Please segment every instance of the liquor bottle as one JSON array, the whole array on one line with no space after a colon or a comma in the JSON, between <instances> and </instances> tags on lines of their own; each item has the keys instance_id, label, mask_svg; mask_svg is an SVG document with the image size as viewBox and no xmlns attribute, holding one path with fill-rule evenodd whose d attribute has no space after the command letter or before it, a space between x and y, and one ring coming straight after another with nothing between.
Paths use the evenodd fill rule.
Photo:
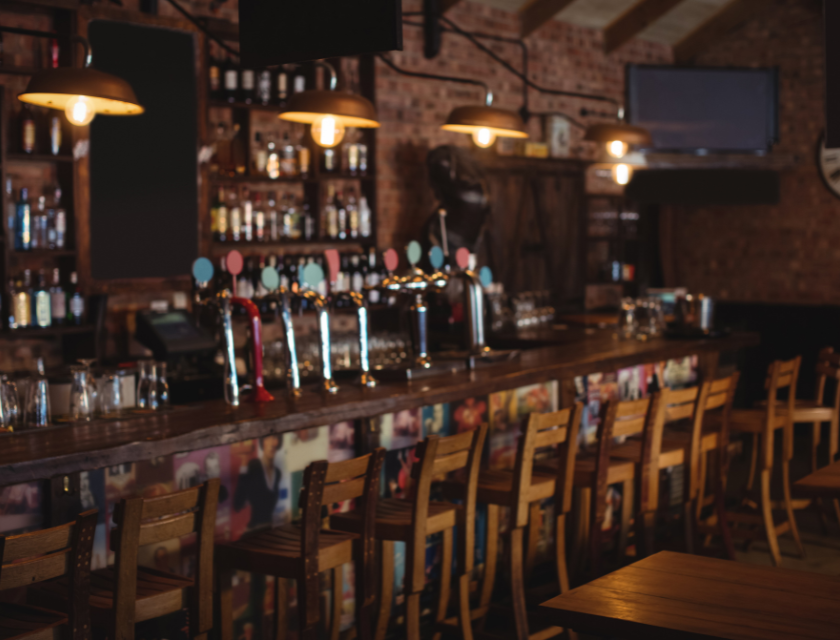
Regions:
<instances>
[{"instance_id":1,"label":"liquor bottle","mask_svg":"<svg viewBox=\"0 0 840 640\"><path fill-rule=\"evenodd\" d=\"M38 278L38 286L34 292L33 299L35 324L42 329L51 326L52 321L51 300L51 296L47 287L46 276L43 270L40 270Z\"/></svg>"},{"instance_id":2,"label":"liquor bottle","mask_svg":"<svg viewBox=\"0 0 840 640\"><path fill-rule=\"evenodd\" d=\"M285 176L295 176L297 173L297 166L295 148L293 144L290 141L288 132L284 133L283 142L281 150L280 169L281 174Z\"/></svg>"},{"instance_id":3,"label":"liquor bottle","mask_svg":"<svg viewBox=\"0 0 840 640\"><path fill-rule=\"evenodd\" d=\"M31 289L30 279L31 275L29 270L25 270L23 276L23 280L18 280L15 285L14 290L14 300L13 304L14 310L14 328L26 328L32 325L32 312Z\"/></svg>"},{"instance_id":4,"label":"liquor bottle","mask_svg":"<svg viewBox=\"0 0 840 640\"><path fill-rule=\"evenodd\" d=\"M230 150L234 171L234 175L245 175L248 165L247 159L248 155L246 147L247 142L242 134L239 123L235 123L233 127L234 134L230 144Z\"/></svg>"},{"instance_id":5,"label":"liquor bottle","mask_svg":"<svg viewBox=\"0 0 840 640\"><path fill-rule=\"evenodd\" d=\"M364 274L360 262L359 256L355 253L351 258L350 265L351 263L351 287L354 292L362 292L364 285Z\"/></svg>"},{"instance_id":6,"label":"liquor bottle","mask_svg":"<svg viewBox=\"0 0 840 640\"><path fill-rule=\"evenodd\" d=\"M319 283L317 287L318 293L323 296L328 296L328 284L327 279L325 276ZM329 273L329 269L325 268L324 257L322 256L318 256L314 258L310 258L310 262L317 264L321 267L322 271L325 275Z\"/></svg>"},{"instance_id":7,"label":"liquor bottle","mask_svg":"<svg viewBox=\"0 0 840 640\"><path fill-rule=\"evenodd\" d=\"M77 273L75 271L70 274L70 289L71 293L68 308L68 324L79 326L83 324L85 311L85 300L81 292L81 287L79 286Z\"/></svg>"},{"instance_id":8,"label":"liquor bottle","mask_svg":"<svg viewBox=\"0 0 840 640\"><path fill-rule=\"evenodd\" d=\"M228 206L230 218L230 229L231 241L238 242L242 240L241 233L241 210L237 201L235 190L231 190L228 195Z\"/></svg>"},{"instance_id":9,"label":"liquor bottle","mask_svg":"<svg viewBox=\"0 0 840 640\"><path fill-rule=\"evenodd\" d=\"M211 54L208 70L209 76L209 88L211 100L218 100L222 99L221 67L219 59L214 54L218 52L215 49Z\"/></svg>"},{"instance_id":10,"label":"liquor bottle","mask_svg":"<svg viewBox=\"0 0 840 640\"><path fill-rule=\"evenodd\" d=\"M327 190L327 196L324 209L323 218L326 224L327 233L330 239L337 239L338 235L338 210L335 201L335 190L333 185L329 183Z\"/></svg>"},{"instance_id":11,"label":"liquor bottle","mask_svg":"<svg viewBox=\"0 0 840 640\"><path fill-rule=\"evenodd\" d=\"M297 203L291 195L287 195L288 202L284 216L284 234L291 240L300 240L302 236L303 232L301 214L300 208Z\"/></svg>"},{"instance_id":12,"label":"liquor bottle","mask_svg":"<svg viewBox=\"0 0 840 640\"><path fill-rule=\"evenodd\" d=\"M281 108L285 108L289 95L288 87L289 83L288 75L284 67L280 66L278 70L275 83L276 94L275 92L276 102Z\"/></svg>"},{"instance_id":13,"label":"liquor bottle","mask_svg":"<svg viewBox=\"0 0 840 640\"><path fill-rule=\"evenodd\" d=\"M59 44L57 39L50 39L50 64L51 68L59 68L59 59L60 51Z\"/></svg>"},{"instance_id":14,"label":"liquor bottle","mask_svg":"<svg viewBox=\"0 0 840 640\"><path fill-rule=\"evenodd\" d=\"M256 193L254 200L254 237L257 242L266 242L266 237L265 212L262 206L261 193Z\"/></svg>"},{"instance_id":15,"label":"liquor bottle","mask_svg":"<svg viewBox=\"0 0 840 640\"><path fill-rule=\"evenodd\" d=\"M299 67L295 71L293 82L293 93L300 93L306 91L306 79L303 74L303 70Z\"/></svg>"},{"instance_id":16,"label":"liquor bottle","mask_svg":"<svg viewBox=\"0 0 840 640\"><path fill-rule=\"evenodd\" d=\"M52 228L52 236L50 230L48 230L48 241L51 249L62 250L66 247L67 216L66 211L61 205L62 191L60 185L56 184L53 191L53 200L52 205L54 209L54 219L49 223Z\"/></svg>"},{"instance_id":17,"label":"liquor bottle","mask_svg":"<svg viewBox=\"0 0 840 640\"><path fill-rule=\"evenodd\" d=\"M322 167L324 172L332 172L336 171L336 157L335 150L331 148L327 148L323 150L323 160Z\"/></svg>"},{"instance_id":18,"label":"liquor bottle","mask_svg":"<svg viewBox=\"0 0 840 640\"><path fill-rule=\"evenodd\" d=\"M218 242L226 242L228 212L225 197L224 188L220 187L211 208L211 230L213 234L213 239Z\"/></svg>"},{"instance_id":19,"label":"liquor bottle","mask_svg":"<svg viewBox=\"0 0 840 640\"><path fill-rule=\"evenodd\" d=\"M372 233L372 213L365 196L362 196L359 202L359 232L362 238L369 238Z\"/></svg>"},{"instance_id":20,"label":"liquor bottle","mask_svg":"<svg viewBox=\"0 0 840 640\"><path fill-rule=\"evenodd\" d=\"M239 95L239 75L236 67L231 57L230 56L226 56L224 67L224 92L225 98L228 102L232 103L236 102Z\"/></svg>"},{"instance_id":21,"label":"liquor bottle","mask_svg":"<svg viewBox=\"0 0 840 640\"><path fill-rule=\"evenodd\" d=\"M301 143L296 146L297 163L299 175L303 178L307 178L309 174L311 161L311 152L309 148Z\"/></svg>"},{"instance_id":22,"label":"liquor bottle","mask_svg":"<svg viewBox=\"0 0 840 640\"><path fill-rule=\"evenodd\" d=\"M7 299L6 320L7 329L18 329L15 312L16 308L16 284L14 278L9 278L6 294Z\"/></svg>"},{"instance_id":23,"label":"liquor bottle","mask_svg":"<svg viewBox=\"0 0 840 640\"><path fill-rule=\"evenodd\" d=\"M267 153L266 172L269 178L275 180L279 178L281 174L280 156L275 141L270 138L267 142Z\"/></svg>"},{"instance_id":24,"label":"liquor bottle","mask_svg":"<svg viewBox=\"0 0 840 640\"><path fill-rule=\"evenodd\" d=\"M304 197L302 209L304 232L304 239L307 241L311 241L315 239L315 219L312 213L308 200Z\"/></svg>"},{"instance_id":25,"label":"liquor bottle","mask_svg":"<svg viewBox=\"0 0 840 640\"><path fill-rule=\"evenodd\" d=\"M268 238L273 242L277 242L280 238L281 228L277 210L276 195L274 191L268 191L267 212Z\"/></svg>"},{"instance_id":26,"label":"liquor bottle","mask_svg":"<svg viewBox=\"0 0 840 640\"><path fill-rule=\"evenodd\" d=\"M337 211L338 235L338 239L343 240L347 239L347 210L343 200L343 196L339 191L335 198Z\"/></svg>"},{"instance_id":27,"label":"liquor bottle","mask_svg":"<svg viewBox=\"0 0 840 640\"><path fill-rule=\"evenodd\" d=\"M367 285L369 288L368 299L371 304L377 304L380 300L380 293L378 289L380 282L380 276L377 266L376 253L376 249L372 247L369 249L368 262Z\"/></svg>"},{"instance_id":28,"label":"liquor bottle","mask_svg":"<svg viewBox=\"0 0 840 640\"><path fill-rule=\"evenodd\" d=\"M21 147L21 151L28 154L34 153L36 144L36 130L34 116L32 111L28 104L23 103L20 113L20 129L21 137L20 141Z\"/></svg>"},{"instance_id":29,"label":"liquor bottle","mask_svg":"<svg viewBox=\"0 0 840 640\"><path fill-rule=\"evenodd\" d=\"M363 143L358 143L359 153L359 175L367 175L368 165L368 149L367 145Z\"/></svg>"},{"instance_id":30,"label":"liquor bottle","mask_svg":"<svg viewBox=\"0 0 840 640\"><path fill-rule=\"evenodd\" d=\"M53 156L59 155L61 149L62 135L61 120L58 115L51 115L49 119L50 129L50 150Z\"/></svg>"},{"instance_id":31,"label":"liquor bottle","mask_svg":"<svg viewBox=\"0 0 840 640\"><path fill-rule=\"evenodd\" d=\"M46 199L44 196L40 196L37 201L35 211L31 213L31 239L30 248L34 250L42 250L47 248L47 228Z\"/></svg>"},{"instance_id":32,"label":"liquor bottle","mask_svg":"<svg viewBox=\"0 0 840 640\"><path fill-rule=\"evenodd\" d=\"M268 154L267 148L263 141L261 132L257 131L254 135L255 150L253 154L254 161L253 164L253 169L255 174L260 176L265 175L266 171L267 158Z\"/></svg>"},{"instance_id":33,"label":"liquor bottle","mask_svg":"<svg viewBox=\"0 0 840 640\"><path fill-rule=\"evenodd\" d=\"M355 239L359 237L360 220L359 213L359 208L356 201L354 191L351 190L348 194L346 206L349 229L349 237Z\"/></svg>"},{"instance_id":34,"label":"liquor bottle","mask_svg":"<svg viewBox=\"0 0 840 640\"><path fill-rule=\"evenodd\" d=\"M16 251L27 251L31 249L31 208L28 199L28 188L20 188L20 197L16 205L15 222L15 244L14 246Z\"/></svg>"},{"instance_id":35,"label":"liquor bottle","mask_svg":"<svg viewBox=\"0 0 840 640\"><path fill-rule=\"evenodd\" d=\"M243 190L241 202L242 216L242 225L241 230L244 242L253 242L253 204L250 198L249 190L246 186Z\"/></svg>"},{"instance_id":36,"label":"liquor bottle","mask_svg":"<svg viewBox=\"0 0 840 640\"><path fill-rule=\"evenodd\" d=\"M6 197L5 223L6 243L7 250L14 250L16 242L16 236L15 232L16 224L16 214L17 204L14 198L12 178L7 177L5 185Z\"/></svg>"},{"instance_id":37,"label":"liquor bottle","mask_svg":"<svg viewBox=\"0 0 840 640\"><path fill-rule=\"evenodd\" d=\"M296 267L295 261L291 258L287 258L285 261L285 267L283 272L281 275L281 286L284 286L288 290L292 290L291 287L297 282Z\"/></svg>"},{"instance_id":38,"label":"liquor bottle","mask_svg":"<svg viewBox=\"0 0 840 640\"><path fill-rule=\"evenodd\" d=\"M342 254L340 257L339 269L336 277L334 289L336 293L339 293L349 289L349 285L347 284L349 267L347 254ZM338 306L344 306L342 305L337 305Z\"/></svg>"},{"instance_id":39,"label":"liquor bottle","mask_svg":"<svg viewBox=\"0 0 840 640\"><path fill-rule=\"evenodd\" d=\"M271 73L267 68L258 73L257 79L256 100L263 105L268 105L271 100Z\"/></svg>"},{"instance_id":40,"label":"liquor bottle","mask_svg":"<svg viewBox=\"0 0 840 640\"><path fill-rule=\"evenodd\" d=\"M52 316L52 321L53 325L64 325L67 315L67 300L65 290L62 288L60 280L60 272L58 268L53 268L53 285L50 290L50 297Z\"/></svg>"},{"instance_id":41,"label":"liquor bottle","mask_svg":"<svg viewBox=\"0 0 840 640\"><path fill-rule=\"evenodd\" d=\"M240 74L240 93L243 101L247 104L253 103L255 98L255 73L253 69L247 68L242 68Z\"/></svg>"}]
</instances>

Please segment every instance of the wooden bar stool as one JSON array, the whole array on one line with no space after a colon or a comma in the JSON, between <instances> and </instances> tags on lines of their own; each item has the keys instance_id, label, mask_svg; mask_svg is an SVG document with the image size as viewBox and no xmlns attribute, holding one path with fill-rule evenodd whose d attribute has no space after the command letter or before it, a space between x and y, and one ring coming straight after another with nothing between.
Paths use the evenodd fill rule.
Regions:
<instances>
[{"instance_id":1,"label":"wooden bar stool","mask_svg":"<svg viewBox=\"0 0 840 640\"><path fill-rule=\"evenodd\" d=\"M474 563L475 514L477 481L482 450L488 427L484 424L475 430L445 437L429 436L417 445L411 472L412 484L410 500L380 499L376 508L375 537L381 541L381 563L382 569L379 617L374 638L383 640L387 632L393 592L394 556L393 541L404 541L406 545L405 589L406 597L406 637L410 640L420 640L420 596L425 584L426 537L438 533L443 533L441 584L436 615L436 632L458 627L464 640L473 640L469 602L469 582ZM432 501L430 495L433 480L462 469L467 478L463 504ZM453 547L453 529L458 524L458 617L446 621L446 610L449 602ZM340 513L330 516L331 527L344 531L358 532L361 518L355 513Z\"/></svg>"},{"instance_id":2,"label":"wooden bar stool","mask_svg":"<svg viewBox=\"0 0 840 640\"><path fill-rule=\"evenodd\" d=\"M301 497L302 518L300 522L256 532L237 541L217 545L216 560L219 571L220 620L222 640L231 640L233 636L233 607L232 574L236 569L297 581L300 639L307 640L317 639L320 598L319 573L338 568L352 561L356 566L356 621L358 638L368 640L371 636L371 610L374 599L373 587L375 583L373 521L378 499L380 476L386 450L379 448L370 454L350 460L331 464L326 461L315 461L305 469ZM322 508L351 499L358 499L352 515L358 527L351 533L323 528ZM284 637L284 619L275 614L275 637ZM332 636L337 637L340 621L335 606L333 612ZM334 601L341 602L341 584L334 586Z\"/></svg>"},{"instance_id":3,"label":"wooden bar stool","mask_svg":"<svg viewBox=\"0 0 840 640\"><path fill-rule=\"evenodd\" d=\"M481 470L478 477L477 502L488 505L487 530L487 548L485 572L478 608L471 612L472 619L483 618L489 611L496 570L499 529L499 507L511 508L508 554L516 638L520 640L536 637L548 638L563 632L562 628L552 627L531 635L529 631L523 568L523 544L525 527L530 526L532 531L539 530L538 521L541 500L555 497L555 545L557 577L561 593L569 590L565 539L566 517L571 507L572 483L582 406L579 402L574 407L545 414L531 413L524 433L519 437L514 470ZM555 454L550 460L541 460L540 464L551 469L551 474L534 470L535 455L545 452L546 447L557 447ZM466 483L454 481L446 484L447 494L460 499L466 490ZM533 549L534 544L529 544L529 552ZM533 506L538 507L535 515Z\"/></svg>"},{"instance_id":4,"label":"wooden bar stool","mask_svg":"<svg viewBox=\"0 0 840 640\"><path fill-rule=\"evenodd\" d=\"M760 509L761 515L742 512L727 512L727 519L735 525L730 529L734 537L752 539L761 536L752 530L743 529L739 525L761 526L764 530L773 562L777 566L782 563L777 537L787 532L791 533L800 555L805 557L794 515L791 494L789 463L793 456L793 417L795 413L795 392L801 358L797 357L793 360L772 362L768 370L768 399L762 408L732 411L729 422L730 431L752 434L753 443L747 493L751 492L756 469L758 469L760 478L760 492L755 498L747 497L742 506ZM783 492L783 500L775 503L771 497L771 478L774 465L774 436L777 429L783 432L781 461ZM785 510L787 518L777 525L773 516L773 510ZM779 391L787 391L787 399L780 401L778 397Z\"/></svg>"},{"instance_id":5,"label":"wooden bar stool","mask_svg":"<svg viewBox=\"0 0 840 640\"><path fill-rule=\"evenodd\" d=\"M71 606L58 611L32 606L0 602L0 638L36 640L88 640L92 637L88 601L92 547L98 512L92 509L80 515L76 521L58 527L12 536L0 536L0 591L25 587L48 580L64 578L65 597Z\"/></svg>"},{"instance_id":6,"label":"wooden bar stool","mask_svg":"<svg viewBox=\"0 0 840 640\"><path fill-rule=\"evenodd\" d=\"M114 513L115 528L111 531L111 546L116 552L115 567L91 572L90 606L93 626L105 628L110 639L130 640L134 638L135 624L188 608L191 637L203 639L213 625L212 590L214 532L219 480L214 478L201 485L182 491L150 499L136 498L123 499L117 506ZM167 572L138 566L138 548L185 536L197 533L195 575L194 579ZM39 601L67 606L66 583L54 580L36 591Z\"/></svg>"}]
</instances>

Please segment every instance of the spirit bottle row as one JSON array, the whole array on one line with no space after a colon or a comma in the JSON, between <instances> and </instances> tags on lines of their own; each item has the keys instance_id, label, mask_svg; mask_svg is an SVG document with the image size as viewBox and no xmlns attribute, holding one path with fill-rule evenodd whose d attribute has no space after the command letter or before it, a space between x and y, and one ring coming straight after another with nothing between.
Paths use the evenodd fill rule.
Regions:
<instances>
[{"instance_id":1,"label":"spirit bottle row","mask_svg":"<svg viewBox=\"0 0 840 640\"><path fill-rule=\"evenodd\" d=\"M25 270L15 278L9 279L7 295L7 327L11 330L27 328L46 328L54 326L83 324L85 313L85 300L81 293L76 272L71 272L69 285L62 285L59 268L54 268L48 280L48 273L44 269L38 272L36 282L30 269Z\"/></svg>"},{"instance_id":2,"label":"spirit bottle row","mask_svg":"<svg viewBox=\"0 0 840 640\"><path fill-rule=\"evenodd\" d=\"M44 250L62 250L66 249L67 233L67 212L61 205L62 190L57 186L49 187L46 194L31 200L28 188L22 187L15 198L12 179L6 178L6 224L8 248L17 251Z\"/></svg>"},{"instance_id":3,"label":"spirit bottle row","mask_svg":"<svg viewBox=\"0 0 840 640\"><path fill-rule=\"evenodd\" d=\"M62 133L65 117L62 112L51 109L38 109L37 115L35 109L23 102L19 115L19 130L20 134L19 151L24 154L44 153L56 156L62 152Z\"/></svg>"},{"instance_id":4,"label":"spirit bottle row","mask_svg":"<svg viewBox=\"0 0 840 640\"><path fill-rule=\"evenodd\" d=\"M246 186L240 190L233 188L220 188L211 208L211 229L216 242L247 242L310 241L315 239L315 220L310 210L309 203L288 192L282 194L278 200L276 191L252 192Z\"/></svg>"},{"instance_id":5,"label":"spirit bottle row","mask_svg":"<svg viewBox=\"0 0 840 640\"><path fill-rule=\"evenodd\" d=\"M273 105L284 108L291 94L306 91L306 79L301 68L281 66L275 69L256 69L239 65L232 55L220 49L212 52L208 68L209 74L209 88L211 100L224 101L231 103L259 104L264 106Z\"/></svg>"}]
</instances>

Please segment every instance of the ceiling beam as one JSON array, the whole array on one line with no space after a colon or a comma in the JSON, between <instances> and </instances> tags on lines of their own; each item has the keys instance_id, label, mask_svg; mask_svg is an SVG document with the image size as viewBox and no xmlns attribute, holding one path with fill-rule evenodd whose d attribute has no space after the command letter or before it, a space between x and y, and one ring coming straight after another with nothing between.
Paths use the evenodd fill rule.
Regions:
<instances>
[{"instance_id":1,"label":"ceiling beam","mask_svg":"<svg viewBox=\"0 0 840 640\"><path fill-rule=\"evenodd\" d=\"M575 0L532 0L519 9L520 23L520 36L524 38L532 33Z\"/></svg>"},{"instance_id":2,"label":"ceiling beam","mask_svg":"<svg viewBox=\"0 0 840 640\"><path fill-rule=\"evenodd\" d=\"M610 23L604 30L604 44L606 53L611 53L630 40L684 0L639 0Z\"/></svg>"},{"instance_id":3,"label":"ceiling beam","mask_svg":"<svg viewBox=\"0 0 840 640\"><path fill-rule=\"evenodd\" d=\"M447 11L460 2L460 0L440 0L439 4L439 8L440 14L446 13Z\"/></svg>"},{"instance_id":4,"label":"ceiling beam","mask_svg":"<svg viewBox=\"0 0 840 640\"><path fill-rule=\"evenodd\" d=\"M710 44L725 35L737 26L755 15L759 8L767 5L766 0L732 0L723 6L706 21L672 46L675 64L684 64L691 61Z\"/></svg>"}]
</instances>

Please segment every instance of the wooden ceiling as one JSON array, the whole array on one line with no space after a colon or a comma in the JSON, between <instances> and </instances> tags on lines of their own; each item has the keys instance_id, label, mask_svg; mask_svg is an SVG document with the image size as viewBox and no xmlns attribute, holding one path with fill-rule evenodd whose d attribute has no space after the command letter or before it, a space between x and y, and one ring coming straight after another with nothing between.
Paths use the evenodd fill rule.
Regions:
<instances>
[{"instance_id":1,"label":"wooden ceiling","mask_svg":"<svg viewBox=\"0 0 840 640\"><path fill-rule=\"evenodd\" d=\"M520 32L523 37L532 33L547 21L554 19L603 31L606 52L614 51L633 38L660 43L672 46L676 63L689 62L710 43L743 21L765 4L765 0L477 0L477 1L518 14L520 21ZM445 11L460 0L440 0Z\"/></svg>"}]
</instances>

